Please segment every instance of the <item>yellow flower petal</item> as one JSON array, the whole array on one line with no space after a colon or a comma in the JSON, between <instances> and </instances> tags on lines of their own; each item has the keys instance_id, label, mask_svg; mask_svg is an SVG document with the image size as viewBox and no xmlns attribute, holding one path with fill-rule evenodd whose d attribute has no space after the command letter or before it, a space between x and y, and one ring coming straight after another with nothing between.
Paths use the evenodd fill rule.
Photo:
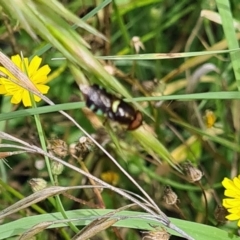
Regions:
<instances>
[{"instance_id":1,"label":"yellow flower petal","mask_svg":"<svg viewBox=\"0 0 240 240\"><path fill-rule=\"evenodd\" d=\"M238 218L240 217L235 214L229 214L231 215L227 215L226 218L231 221L234 221L240 219Z\"/></svg>"},{"instance_id":2,"label":"yellow flower petal","mask_svg":"<svg viewBox=\"0 0 240 240\"><path fill-rule=\"evenodd\" d=\"M4 86L5 85L0 85L0 94L6 94L7 92Z\"/></svg>"},{"instance_id":3,"label":"yellow flower petal","mask_svg":"<svg viewBox=\"0 0 240 240\"><path fill-rule=\"evenodd\" d=\"M14 62L14 63L17 67L21 68L21 64L22 60L20 56L21 55L16 55L11 57L12 62Z\"/></svg>"},{"instance_id":4,"label":"yellow flower petal","mask_svg":"<svg viewBox=\"0 0 240 240\"><path fill-rule=\"evenodd\" d=\"M3 67L2 71L0 68L0 71L4 73L6 76L6 78L4 76L0 78L3 80L6 81L6 79L9 81L12 79L15 80L16 79L6 68L5 71Z\"/></svg>"},{"instance_id":5,"label":"yellow flower petal","mask_svg":"<svg viewBox=\"0 0 240 240\"><path fill-rule=\"evenodd\" d=\"M233 180L234 185L239 189L240 189L240 181L239 177L235 177Z\"/></svg>"},{"instance_id":6,"label":"yellow flower petal","mask_svg":"<svg viewBox=\"0 0 240 240\"><path fill-rule=\"evenodd\" d=\"M227 201L229 199L223 199L222 203L223 207L227 209L231 207L233 205L229 205Z\"/></svg>"},{"instance_id":7,"label":"yellow flower petal","mask_svg":"<svg viewBox=\"0 0 240 240\"><path fill-rule=\"evenodd\" d=\"M226 208L229 213L230 213L226 218L231 221L239 220L238 223L240 227L240 176L236 177L234 177L233 180L226 178L222 181L222 184L225 188L224 195L231 198L227 198L223 199L222 205Z\"/></svg>"},{"instance_id":8,"label":"yellow flower petal","mask_svg":"<svg viewBox=\"0 0 240 240\"><path fill-rule=\"evenodd\" d=\"M35 95L34 94L34 99L37 103L38 102L42 99L41 98Z\"/></svg>"},{"instance_id":9,"label":"yellow flower petal","mask_svg":"<svg viewBox=\"0 0 240 240\"><path fill-rule=\"evenodd\" d=\"M240 200L238 199L224 199L223 201L224 205L222 205L226 208L230 208L240 206Z\"/></svg>"},{"instance_id":10,"label":"yellow flower petal","mask_svg":"<svg viewBox=\"0 0 240 240\"><path fill-rule=\"evenodd\" d=\"M15 93L11 99L11 103L15 104L19 104L21 102L22 98L22 96L21 98L22 94L21 91L19 91Z\"/></svg>"},{"instance_id":11,"label":"yellow flower petal","mask_svg":"<svg viewBox=\"0 0 240 240\"><path fill-rule=\"evenodd\" d=\"M226 189L232 182L233 181L225 177L223 181L222 180L222 184Z\"/></svg>"},{"instance_id":12,"label":"yellow flower petal","mask_svg":"<svg viewBox=\"0 0 240 240\"><path fill-rule=\"evenodd\" d=\"M8 70L3 67L0 67L0 71L3 73L8 74L10 72Z\"/></svg>"},{"instance_id":13,"label":"yellow flower petal","mask_svg":"<svg viewBox=\"0 0 240 240\"><path fill-rule=\"evenodd\" d=\"M31 79L32 79L34 83L38 84L42 83L43 85L47 80L47 76L50 72L51 70L49 66L47 65L45 65L39 69L38 70L35 74Z\"/></svg>"},{"instance_id":14,"label":"yellow flower petal","mask_svg":"<svg viewBox=\"0 0 240 240\"><path fill-rule=\"evenodd\" d=\"M232 191L237 191L238 189L233 182L233 181L227 178L224 178L223 182L222 180L222 185L227 189L234 190Z\"/></svg>"},{"instance_id":15,"label":"yellow flower petal","mask_svg":"<svg viewBox=\"0 0 240 240\"><path fill-rule=\"evenodd\" d=\"M240 200L240 192L235 191L231 190L228 190L228 189L224 191L224 195L228 197L237 198L239 198Z\"/></svg>"},{"instance_id":16,"label":"yellow flower petal","mask_svg":"<svg viewBox=\"0 0 240 240\"><path fill-rule=\"evenodd\" d=\"M236 214L240 216L240 210L239 206L237 206L235 207L230 208L229 207L228 212L232 214Z\"/></svg>"},{"instance_id":17,"label":"yellow flower petal","mask_svg":"<svg viewBox=\"0 0 240 240\"><path fill-rule=\"evenodd\" d=\"M7 92L10 94L20 90L21 88L22 90L22 88L18 86L18 85L14 83L9 80L5 80L2 84L3 84Z\"/></svg>"},{"instance_id":18,"label":"yellow flower petal","mask_svg":"<svg viewBox=\"0 0 240 240\"><path fill-rule=\"evenodd\" d=\"M32 104L29 92L25 90L24 91L24 92L22 96L23 105L26 107L28 107L32 106Z\"/></svg>"},{"instance_id":19,"label":"yellow flower petal","mask_svg":"<svg viewBox=\"0 0 240 240\"><path fill-rule=\"evenodd\" d=\"M42 93L45 94L49 91L50 87L42 84L38 84L40 85L37 85L37 89Z\"/></svg>"},{"instance_id":20,"label":"yellow flower petal","mask_svg":"<svg viewBox=\"0 0 240 240\"><path fill-rule=\"evenodd\" d=\"M34 57L31 61L29 65L29 69L28 73L30 78L36 74L39 67L42 61L42 59L40 57L36 56L34 56Z\"/></svg>"}]
</instances>

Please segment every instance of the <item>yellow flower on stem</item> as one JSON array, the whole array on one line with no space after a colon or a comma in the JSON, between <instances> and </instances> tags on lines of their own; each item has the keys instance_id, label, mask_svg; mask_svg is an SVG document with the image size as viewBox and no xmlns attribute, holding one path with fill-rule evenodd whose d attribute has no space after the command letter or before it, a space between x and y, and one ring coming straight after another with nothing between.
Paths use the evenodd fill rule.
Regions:
<instances>
[{"instance_id":1,"label":"yellow flower on stem","mask_svg":"<svg viewBox=\"0 0 240 240\"><path fill-rule=\"evenodd\" d=\"M43 65L45 66L40 67L41 61L42 63L42 58L35 56L29 63L29 59L27 58L22 59L19 54L11 57L12 62L23 72L26 74L35 86L42 94L46 94L49 90L49 86L44 85L47 81L47 76L51 70L48 65ZM4 67L0 67L0 72L8 76L8 78L0 77L0 94L3 94L7 96L12 96L11 103L18 104L22 101L24 106L27 107L32 106L31 98L30 96L30 92L12 81L19 82L13 74ZM42 99L35 95L33 95L36 102L38 102Z\"/></svg>"},{"instance_id":2,"label":"yellow flower on stem","mask_svg":"<svg viewBox=\"0 0 240 240\"><path fill-rule=\"evenodd\" d=\"M234 177L233 180L226 178L222 181L222 184L226 190L224 191L224 195L230 198L227 198L223 199L223 207L226 208L229 213L230 214L225 217L229 220L232 221L238 220L238 225L240 228L240 174L238 177Z\"/></svg>"}]
</instances>

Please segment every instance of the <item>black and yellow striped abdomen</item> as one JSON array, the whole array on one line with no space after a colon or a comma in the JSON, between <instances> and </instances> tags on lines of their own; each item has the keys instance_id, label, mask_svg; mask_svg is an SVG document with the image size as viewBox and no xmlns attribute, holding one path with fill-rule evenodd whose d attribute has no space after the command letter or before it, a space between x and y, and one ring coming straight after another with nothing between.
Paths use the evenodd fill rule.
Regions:
<instances>
[{"instance_id":1,"label":"black and yellow striped abdomen","mask_svg":"<svg viewBox=\"0 0 240 240\"><path fill-rule=\"evenodd\" d=\"M101 113L105 114L108 118L117 122L124 125L127 125L129 131L130 130L134 130L138 128L142 123L142 114L138 111L133 108L129 103L125 102L121 99L109 93L104 89L99 87L99 86L95 84L91 86L84 85L80 85L80 89L84 95L86 100L86 104L89 108L95 112Z\"/></svg>"}]
</instances>

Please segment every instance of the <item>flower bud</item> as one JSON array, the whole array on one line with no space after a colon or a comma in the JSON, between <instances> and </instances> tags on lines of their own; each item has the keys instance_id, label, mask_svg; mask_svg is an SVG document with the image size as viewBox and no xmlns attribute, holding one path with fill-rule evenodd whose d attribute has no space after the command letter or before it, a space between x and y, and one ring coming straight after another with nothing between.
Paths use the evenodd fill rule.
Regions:
<instances>
[{"instance_id":1,"label":"flower bud","mask_svg":"<svg viewBox=\"0 0 240 240\"><path fill-rule=\"evenodd\" d=\"M173 205L177 203L178 197L176 193L172 190L170 186L166 186L163 193L164 194L163 196L163 200L164 200L166 204L171 205Z\"/></svg>"},{"instance_id":2,"label":"flower bud","mask_svg":"<svg viewBox=\"0 0 240 240\"><path fill-rule=\"evenodd\" d=\"M60 139L55 139L51 140L48 140L48 144L47 148L52 154L57 156L61 158L63 158L67 156L68 152L68 146L65 141L64 141Z\"/></svg>"},{"instance_id":3,"label":"flower bud","mask_svg":"<svg viewBox=\"0 0 240 240\"><path fill-rule=\"evenodd\" d=\"M189 182L195 182L200 181L203 175L203 174L199 169L195 167L189 162L185 162L182 166L187 178Z\"/></svg>"},{"instance_id":4,"label":"flower bud","mask_svg":"<svg viewBox=\"0 0 240 240\"><path fill-rule=\"evenodd\" d=\"M31 188L33 192L36 192L46 188L47 187L47 183L44 179L40 178L33 178L28 181L28 184L29 182Z\"/></svg>"},{"instance_id":5,"label":"flower bud","mask_svg":"<svg viewBox=\"0 0 240 240\"><path fill-rule=\"evenodd\" d=\"M51 166L52 173L55 175L60 175L62 172L64 168L64 165L63 164L56 161L52 161Z\"/></svg>"},{"instance_id":6,"label":"flower bud","mask_svg":"<svg viewBox=\"0 0 240 240\"><path fill-rule=\"evenodd\" d=\"M73 149L75 150L71 149L71 152L76 154L72 155L74 156L81 159L85 158L88 153L94 150L95 145L94 144L91 140L90 138L83 136L79 138L79 142L75 145L75 149Z\"/></svg>"},{"instance_id":7,"label":"flower bud","mask_svg":"<svg viewBox=\"0 0 240 240\"><path fill-rule=\"evenodd\" d=\"M226 210L223 206L219 206L219 205L215 208L214 212L214 216L216 220L220 223L224 223L228 220L225 218L228 214L227 208Z\"/></svg>"},{"instance_id":8,"label":"flower bud","mask_svg":"<svg viewBox=\"0 0 240 240\"><path fill-rule=\"evenodd\" d=\"M144 238L143 236L142 240L169 240L169 239L171 235L163 228L160 230L156 228L156 229L153 230L148 232L143 232L144 234Z\"/></svg>"},{"instance_id":9,"label":"flower bud","mask_svg":"<svg viewBox=\"0 0 240 240\"><path fill-rule=\"evenodd\" d=\"M69 146L69 151L70 155L75 156L77 153L76 147L77 143L71 143Z\"/></svg>"}]
</instances>

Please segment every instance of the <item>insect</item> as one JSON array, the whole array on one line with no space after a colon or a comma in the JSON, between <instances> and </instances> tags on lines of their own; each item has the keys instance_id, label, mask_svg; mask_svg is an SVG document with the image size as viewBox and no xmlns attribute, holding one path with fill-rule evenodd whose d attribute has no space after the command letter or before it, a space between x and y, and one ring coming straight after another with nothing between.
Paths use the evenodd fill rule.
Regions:
<instances>
[{"instance_id":1,"label":"insect","mask_svg":"<svg viewBox=\"0 0 240 240\"><path fill-rule=\"evenodd\" d=\"M119 123L123 125L127 125L127 130L134 130L141 126L142 122L142 115L139 111L134 109L130 104L119 98L109 93L104 89L95 84L91 86L80 84L79 87L85 98L87 107L89 107L92 111L97 112L101 112L107 116L110 119Z\"/></svg>"}]
</instances>

